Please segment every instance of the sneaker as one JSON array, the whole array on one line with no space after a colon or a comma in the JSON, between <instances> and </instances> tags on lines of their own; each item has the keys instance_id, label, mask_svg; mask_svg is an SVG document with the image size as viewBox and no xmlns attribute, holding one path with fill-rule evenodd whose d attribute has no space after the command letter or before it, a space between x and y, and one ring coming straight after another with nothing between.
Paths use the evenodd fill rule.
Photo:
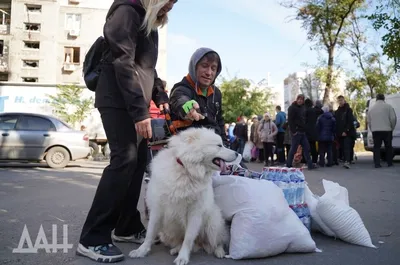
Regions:
<instances>
[{"instance_id":1,"label":"sneaker","mask_svg":"<svg viewBox=\"0 0 400 265\"><path fill-rule=\"evenodd\" d=\"M146 231L145 229L140 232L132 235L130 236L116 236L115 234L115 230L113 230L111 236L113 240L113 241L118 242L132 243L141 244L144 242L146 235Z\"/></svg>"},{"instance_id":2,"label":"sneaker","mask_svg":"<svg viewBox=\"0 0 400 265\"><path fill-rule=\"evenodd\" d=\"M349 162L345 162L343 166L344 168L349 169L350 169L350 163Z\"/></svg>"},{"instance_id":3,"label":"sneaker","mask_svg":"<svg viewBox=\"0 0 400 265\"><path fill-rule=\"evenodd\" d=\"M75 254L86 257L97 262L104 263L113 263L118 262L124 260L124 256L120 250L119 249L119 248L112 244L105 244L97 246L91 247L93 246L86 247L81 244L79 244Z\"/></svg>"}]
</instances>

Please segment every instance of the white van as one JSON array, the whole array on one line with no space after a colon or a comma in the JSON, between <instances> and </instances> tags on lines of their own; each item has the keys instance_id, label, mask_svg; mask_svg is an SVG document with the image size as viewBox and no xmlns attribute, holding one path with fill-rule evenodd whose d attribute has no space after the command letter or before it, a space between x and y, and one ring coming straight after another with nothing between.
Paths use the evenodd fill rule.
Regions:
<instances>
[{"instance_id":1,"label":"white van","mask_svg":"<svg viewBox=\"0 0 400 265\"><path fill-rule=\"evenodd\" d=\"M393 139L392 143L393 147L393 156L400 155L400 93L396 93L398 94L385 95L385 102L389 104L394 108L397 118L397 123L394 131L393 132ZM367 137L367 143L364 144L367 151L373 151L373 147L374 143L373 140L372 133L368 127L368 119L367 121L367 128L368 132ZM368 113L368 109L372 107L375 104L376 100L375 98L373 99L368 100L366 114ZM384 145L382 143L381 159L385 159ZM365 116L368 117L368 115Z\"/></svg>"}]
</instances>

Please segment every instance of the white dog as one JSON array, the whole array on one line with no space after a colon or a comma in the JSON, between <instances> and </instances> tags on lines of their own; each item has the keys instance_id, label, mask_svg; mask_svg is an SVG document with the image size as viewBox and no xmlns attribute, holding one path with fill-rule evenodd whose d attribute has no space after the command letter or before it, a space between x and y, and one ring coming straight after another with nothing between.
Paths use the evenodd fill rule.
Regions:
<instances>
[{"instance_id":1,"label":"white dog","mask_svg":"<svg viewBox=\"0 0 400 265\"><path fill-rule=\"evenodd\" d=\"M224 147L220 136L208 129L194 129L186 130L171 138L167 147L158 153L151 164L151 178L147 192L147 201L150 213L150 217L145 241L139 248L130 252L129 256L133 258L144 257L150 252L152 244L156 236L160 233L160 238L162 242L171 248L171 255L179 254L174 263L178 265L185 265L189 262L190 254L195 244L203 249L208 253L214 253L215 257L222 258L226 255L223 247L226 235L225 224L220 210L214 201L214 195L212 185L212 174L225 166L225 162L231 162L236 160L238 156L236 152Z\"/></svg>"}]
</instances>

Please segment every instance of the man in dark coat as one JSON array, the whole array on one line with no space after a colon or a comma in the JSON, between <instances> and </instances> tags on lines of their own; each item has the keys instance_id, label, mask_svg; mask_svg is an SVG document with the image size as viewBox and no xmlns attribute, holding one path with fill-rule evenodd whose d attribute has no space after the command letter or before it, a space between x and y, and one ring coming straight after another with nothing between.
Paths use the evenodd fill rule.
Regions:
<instances>
[{"instance_id":1,"label":"man in dark coat","mask_svg":"<svg viewBox=\"0 0 400 265\"><path fill-rule=\"evenodd\" d=\"M315 168L310 157L310 148L308 140L306 134L306 116L304 104L304 99L305 99L304 95L298 95L296 101L292 103L288 110L288 120L289 128L292 134L291 144L291 148L288 156L287 163L287 167L292 167L294 156L299 146L302 146L304 153L305 158L309 169Z\"/></svg>"},{"instance_id":2,"label":"man in dark coat","mask_svg":"<svg viewBox=\"0 0 400 265\"><path fill-rule=\"evenodd\" d=\"M354 120L353 111L343 96L339 96L338 98L339 108L335 112L335 117L337 126L336 129L336 135L338 139L339 143L340 149L339 153L341 158L343 158L344 162L344 167L348 169L350 168L352 149L353 138L354 138L356 134L356 130L353 123Z\"/></svg>"},{"instance_id":3,"label":"man in dark coat","mask_svg":"<svg viewBox=\"0 0 400 265\"><path fill-rule=\"evenodd\" d=\"M317 112L315 108L313 108L313 103L308 97L305 101L306 115L306 135L309 142L311 155L313 163L317 163L318 159L318 155L316 146L316 142L318 139L318 132L316 128L317 119L318 117Z\"/></svg>"}]
</instances>

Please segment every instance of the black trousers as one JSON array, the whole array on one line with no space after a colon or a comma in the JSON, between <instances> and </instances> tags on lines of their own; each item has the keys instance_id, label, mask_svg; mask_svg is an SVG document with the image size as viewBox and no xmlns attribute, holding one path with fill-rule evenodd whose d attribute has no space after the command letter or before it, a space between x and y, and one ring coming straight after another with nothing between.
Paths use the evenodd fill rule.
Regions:
<instances>
[{"instance_id":1,"label":"black trousers","mask_svg":"<svg viewBox=\"0 0 400 265\"><path fill-rule=\"evenodd\" d=\"M327 164L328 166L332 166L333 164L333 149L332 151L333 146L333 142L331 141L320 141L318 142L319 160L319 165L321 166L325 166L325 156L327 156L328 163Z\"/></svg>"},{"instance_id":2,"label":"black trousers","mask_svg":"<svg viewBox=\"0 0 400 265\"><path fill-rule=\"evenodd\" d=\"M278 132L277 137L277 156L278 160L280 163L284 163L286 160L285 152L284 147L284 140L285 132Z\"/></svg>"},{"instance_id":3,"label":"black trousers","mask_svg":"<svg viewBox=\"0 0 400 265\"><path fill-rule=\"evenodd\" d=\"M310 150L312 161L315 165L316 164L318 160L318 154L316 146L316 141L309 141L310 149Z\"/></svg>"},{"instance_id":4,"label":"black trousers","mask_svg":"<svg viewBox=\"0 0 400 265\"><path fill-rule=\"evenodd\" d=\"M381 155L381 150L382 142L384 143L385 149L385 153L386 161L389 166L393 165L393 148L392 146L393 132L389 131L377 131L372 133L373 135L373 139L374 143L373 152L374 163L376 166L380 165Z\"/></svg>"},{"instance_id":5,"label":"black trousers","mask_svg":"<svg viewBox=\"0 0 400 265\"><path fill-rule=\"evenodd\" d=\"M340 158L344 160L346 162L350 162L352 161L351 157L352 151L352 138L349 136L342 136L339 138L340 152Z\"/></svg>"},{"instance_id":6,"label":"black trousers","mask_svg":"<svg viewBox=\"0 0 400 265\"><path fill-rule=\"evenodd\" d=\"M264 157L266 164L269 160L269 158L271 158L271 162L273 162L273 156L274 158L273 149L273 143L263 142L264 150Z\"/></svg>"},{"instance_id":7,"label":"black trousers","mask_svg":"<svg viewBox=\"0 0 400 265\"><path fill-rule=\"evenodd\" d=\"M111 232L114 228L116 236L129 236L144 229L137 206L140 195L143 177L146 166L148 152L146 140L142 140L138 146L137 139L134 123L126 110L121 109L109 108L100 108L99 110L111 152L111 158L110 163L104 170L96 191L94 199L81 233L80 239L80 243L86 247L112 243Z\"/></svg>"}]
</instances>

